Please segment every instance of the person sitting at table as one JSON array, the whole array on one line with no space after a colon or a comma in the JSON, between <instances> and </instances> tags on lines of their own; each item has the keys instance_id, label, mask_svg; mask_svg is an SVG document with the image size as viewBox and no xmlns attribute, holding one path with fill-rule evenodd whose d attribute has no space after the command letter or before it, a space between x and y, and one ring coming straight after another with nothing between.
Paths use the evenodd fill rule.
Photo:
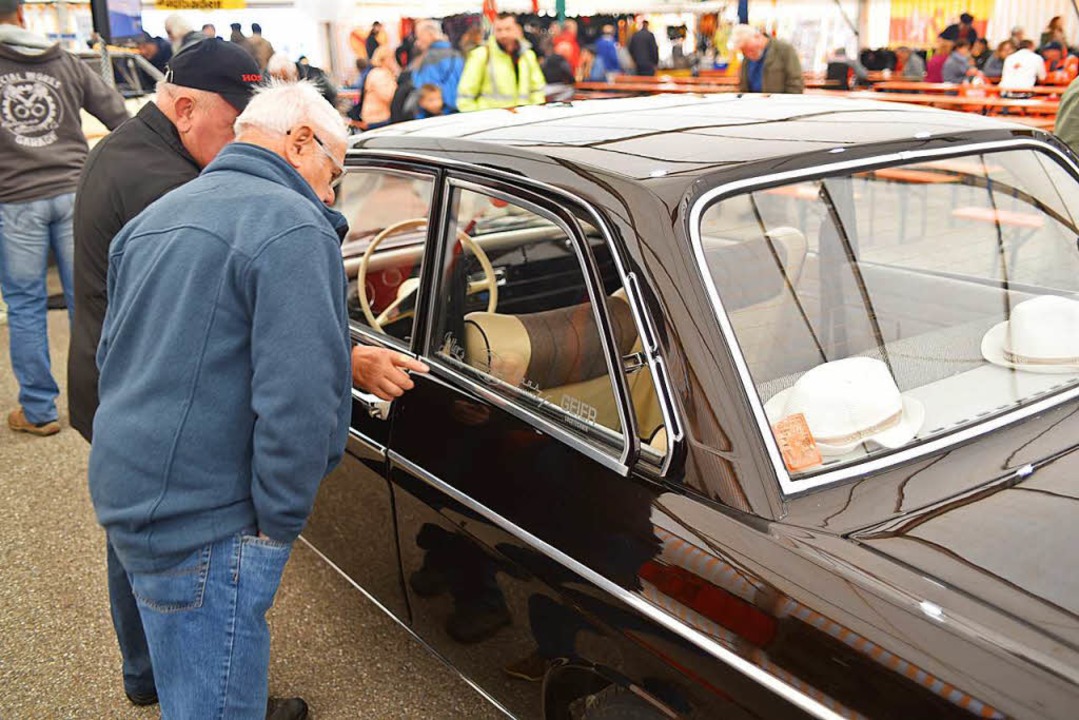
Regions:
<instances>
[{"instance_id":1,"label":"person sitting at table","mask_svg":"<svg viewBox=\"0 0 1079 720\"><path fill-rule=\"evenodd\" d=\"M1002 96L1011 97L1029 97L1030 93L1023 93L1007 92L1012 89L1028 89L1045 80L1047 72L1044 59L1033 51L1034 44L1032 40L1023 40L1016 52L1007 57L1004 66L999 85Z\"/></svg>"},{"instance_id":2,"label":"person sitting at table","mask_svg":"<svg viewBox=\"0 0 1079 720\"><path fill-rule=\"evenodd\" d=\"M943 82L958 84L980 74L978 70L973 64L971 53L971 47L964 39L956 42L953 50L945 61L942 70Z\"/></svg>"},{"instance_id":3,"label":"person sitting at table","mask_svg":"<svg viewBox=\"0 0 1079 720\"><path fill-rule=\"evenodd\" d=\"M971 48L971 54L975 67L979 70L983 70L985 63L992 57L993 53L989 48L988 42L986 38L980 38L975 41Z\"/></svg>"},{"instance_id":4,"label":"person sitting at table","mask_svg":"<svg viewBox=\"0 0 1079 720\"><path fill-rule=\"evenodd\" d=\"M1043 48L1050 43L1054 42L1066 47L1067 45L1067 39L1062 16L1053 16L1044 32L1040 35L1039 45Z\"/></svg>"},{"instance_id":5,"label":"person sitting at table","mask_svg":"<svg viewBox=\"0 0 1079 720\"><path fill-rule=\"evenodd\" d=\"M1051 85L1069 85L1079 74L1079 57L1070 54L1064 45L1056 41L1051 41L1043 46L1040 53L1045 62L1046 73L1045 82Z\"/></svg>"},{"instance_id":6,"label":"person sitting at table","mask_svg":"<svg viewBox=\"0 0 1079 720\"><path fill-rule=\"evenodd\" d=\"M944 82L943 73L943 68L952 51L953 45L952 41L942 38L938 38L936 49L933 55L929 60L927 64L925 80L931 83L940 83Z\"/></svg>"},{"instance_id":7,"label":"person sitting at table","mask_svg":"<svg viewBox=\"0 0 1079 720\"><path fill-rule=\"evenodd\" d=\"M999 44L996 50L987 60L982 69L982 73L986 78L999 79L1003 72L1005 60L1016 51L1016 46L1010 39L1004 41Z\"/></svg>"},{"instance_id":8,"label":"person sitting at table","mask_svg":"<svg viewBox=\"0 0 1079 720\"><path fill-rule=\"evenodd\" d=\"M912 51L909 47L902 46L896 49L897 66L895 72L902 80L909 81L921 81L925 78L926 72L926 66L925 62L920 55Z\"/></svg>"}]
</instances>

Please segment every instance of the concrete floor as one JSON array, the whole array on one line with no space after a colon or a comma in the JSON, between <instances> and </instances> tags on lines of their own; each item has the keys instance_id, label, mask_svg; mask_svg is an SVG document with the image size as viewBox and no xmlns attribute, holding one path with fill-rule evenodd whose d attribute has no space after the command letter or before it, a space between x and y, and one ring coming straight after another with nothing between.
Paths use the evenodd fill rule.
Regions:
<instances>
[{"instance_id":1,"label":"concrete floor","mask_svg":"<svg viewBox=\"0 0 1079 720\"><path fill-rule=\"evenodd\" d=\"M48 439L9 432L5 416L17 403L17 387L10 368L7 327L0 326L0 505L3 511L0 527L0 720L108 718L117 720L158 718L158 708L134 709L122 694L120 658L109 617L104 560L104 535L95 520L85 479L89 446L68 425L64 385L69 332L66 312L49 312L51 350L55 375L61 384L60 409L63 432ZM297 544L269 619L273 640L270 674L270 692L277 696L301 695L308 700L315 720L371 718L492 718L501 717L468 686L303 545Z\"/></svg>"}]
</instances>

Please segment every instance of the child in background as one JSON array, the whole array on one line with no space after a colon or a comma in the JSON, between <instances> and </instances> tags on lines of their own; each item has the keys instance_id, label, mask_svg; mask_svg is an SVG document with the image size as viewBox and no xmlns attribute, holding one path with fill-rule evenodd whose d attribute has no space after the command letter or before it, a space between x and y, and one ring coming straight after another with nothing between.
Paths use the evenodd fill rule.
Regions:
<instances>
[{"instance_id":1,"label":"child in background","mask_svg":"<svg viewBox=\"0 0 1079 720\"><path fill-rule=\"evenodd\" d=\"M455 111L445 105L440 87L436 84L428 83L423 85L419 88L417 120L429 117L451 114Z\"/></svg>"}]
</instances>

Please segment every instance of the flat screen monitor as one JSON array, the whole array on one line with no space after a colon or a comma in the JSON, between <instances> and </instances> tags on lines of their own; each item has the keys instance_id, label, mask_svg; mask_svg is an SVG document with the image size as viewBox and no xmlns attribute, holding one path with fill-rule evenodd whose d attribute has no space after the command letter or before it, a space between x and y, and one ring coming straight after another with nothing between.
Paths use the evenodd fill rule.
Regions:
<instances>
[{"instance_id":1,"label":"flat screen monitor","mask_svg":"<svg viewBox=\"0 0 1079 720\"><path fill-rule=\"evenodd\" d=\"M141 13L142 0L91 0L94 29L107 43L118 43L139 37L143 31Z\"/></svg>"}]
</instances>

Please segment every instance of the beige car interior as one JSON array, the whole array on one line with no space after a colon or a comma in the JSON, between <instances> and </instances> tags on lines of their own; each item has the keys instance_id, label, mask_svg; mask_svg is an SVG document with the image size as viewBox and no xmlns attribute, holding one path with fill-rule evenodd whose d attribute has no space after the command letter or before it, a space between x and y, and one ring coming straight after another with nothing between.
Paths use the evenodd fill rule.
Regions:
<instances>
[{"instance_id":1,"label":"beige car interior","mask_svg":"<svg viewBox=\"0 0 1079 720\"><path fill-rule=\"evenodd\" d=\"M761 237L756 227L750 237L734 238L704 237L703 245L708 264L723 298L724 308L731 322L747 365L757 375L761 373L769 377L768 367L772 364L778 339L777 332L783 325L780 321L785 310L789 308L793 291L797 289L806 265L808 245L805 235L794 227L784 226L765 232L766 243L747 241Z\"/></svg>"},{"instance_id":2,"label":"beige car interior","mask_svg":"<svg viewBox=\"0 0 1079 720\"><path fill-rule=\"evenodd\" d=\"M543 312L516 315L474 311L465 316L465 360L468 364L513 386L524 386L539 392L553 404L612 430L620 431L621 423L591 302ZM641 440L662 456L667 451L667 435L651 375L646 366L628 374L627 380L637 417ZM608 305L618 350L623 356L642 351L642 346L624 290L620 289L610 296Z\"/></svg>"}]
</instances>

